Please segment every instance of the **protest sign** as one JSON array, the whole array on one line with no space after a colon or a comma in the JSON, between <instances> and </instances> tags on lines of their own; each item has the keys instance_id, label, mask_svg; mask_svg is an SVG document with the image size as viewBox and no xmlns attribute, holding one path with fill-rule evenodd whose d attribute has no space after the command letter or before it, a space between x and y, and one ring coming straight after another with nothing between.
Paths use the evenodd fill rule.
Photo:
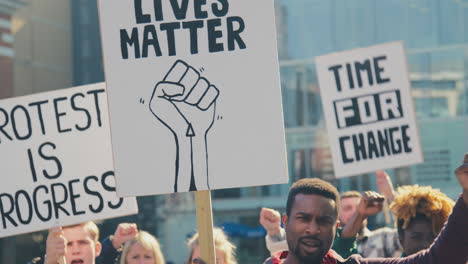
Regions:
<instances>
[{"instance_id":1,"label":"protest sign","mask_svg":"<svg viewBox=\"0 0 468 264\"><path fill-rule=\"evenodd\" d=\"M317 72L333 161L336 178L371 172L376 170L410 165L421 163L423 159L415 116L413 101L411 94L405 53L402 42L395 42L386 44L325 55L316 58Z\"/></svg>"},{"instance_id":2,"label":"protest sign","mask_svg":"<svg viewBox=\"0 0 468 264\"><path fill-rule=\"evenodd\" d=\"M0 237L37 231L60 225L69 225L94 220L114 217L138 213L135 197L123 199L116 196L108 118L107 103L104 83L91 85L8 99L0 100L0 158L2 162L0 192Z\"/></svg>"},{"instance_id":3,"label":"protest sign","mask_svg":"<svg viewBox=\"0 0 468 264\"><path fill-rule=\"evenodd\" d=\"M101 31L110 114L113 148L118 194L122 196L134 196L261 185L288 183L278 59L277 54L273 0L239 0L233 1L219 0L197 1L117 1L101 0L99 4Z\"/></svg>"}]
</instances>

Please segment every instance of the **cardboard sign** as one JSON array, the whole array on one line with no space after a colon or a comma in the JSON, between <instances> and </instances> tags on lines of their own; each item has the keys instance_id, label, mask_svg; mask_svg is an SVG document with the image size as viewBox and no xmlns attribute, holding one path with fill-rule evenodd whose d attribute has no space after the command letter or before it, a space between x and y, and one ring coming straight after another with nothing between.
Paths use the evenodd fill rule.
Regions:
<instances>
[{"instance_id":1,"label":"cardboard sign","mask_svg":"<svg viewBox=\"0 0 468 264\"><path fill-rule=\"evenodd\" d=\"M101 0L99 4L101 30L111 123L112 137L118 194L124 196L157 194L284 183L288 181L281 96L276 41L273 0L239 0L233 1L219 0L197 1L119 1Z\"/></svg>"},{"instance_id":2,"label":"cardboard sign","mask_svg":"<svg viewBox=\"0 0 468 264\"><path fill-rule=\"evenodd\" d=\"M333 160L335 177L344 177L384 169L421 163L423 159L410 89L405 53L402 42L396 42L316 57L317 72Z\"/></svg>"},{"instance_id":3,"label":"cardboard sign","mask_svg":"<svg viewBox=\"0 0 468 264\"><path fill-rule=\"evenodd\" d=\"M0 206L0 237L42 230L55 226L69 225L92 220L135 214L138 210L135 198L122 199L116 196L106 96L104 83L91 85L8 99L0 100L0 159L1 163Z\"/></svg>"}]
</instances>

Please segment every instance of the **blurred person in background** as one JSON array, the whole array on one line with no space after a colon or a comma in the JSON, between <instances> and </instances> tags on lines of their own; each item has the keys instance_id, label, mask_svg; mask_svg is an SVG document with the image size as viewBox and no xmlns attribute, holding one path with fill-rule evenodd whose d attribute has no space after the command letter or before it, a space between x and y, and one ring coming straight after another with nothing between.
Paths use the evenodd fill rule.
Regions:
<instances>
[{"instance_id":1,"label":"blurred person in background","mask_svg":"<svg viewBox=\"0 0 468 264\"><path fill-rule=\"evenodd\" d=\"M126 242L124 247L122 253L120 264L164 264L165 262L163 254L162 254L160 245L156 238L152 235L145 231L138 231L138 234L132 239Z\"/></svg>"},{"instance_id":2,"label":"blurred person in background","mask_svg":"<svg viewBox=\"0 0 468 264\"><path fill-rule=\"evenodd\" d=\"M213 236L215 248L216 264L238 264L235 256L235 252L236 246L231 242L230 242L226 234L219 228L214 227L213 230ZM190 250L189 257L186 264L199 264L206 263L200 259L200 253L199 236L197 232L189 239L187 245Z\"/></svg>"}]
</instances>

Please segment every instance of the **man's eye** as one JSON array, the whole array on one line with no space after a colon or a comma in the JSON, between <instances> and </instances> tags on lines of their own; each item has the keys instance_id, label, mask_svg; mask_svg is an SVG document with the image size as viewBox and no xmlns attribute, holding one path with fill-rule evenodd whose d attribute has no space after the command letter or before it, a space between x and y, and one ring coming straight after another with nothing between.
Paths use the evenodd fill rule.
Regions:
<instances>
[{"instance_id":1,"label":"man's eye","mask_svg":"<svg viewBox=\"0 0 468 264\"><path fill-rule=\"evenodd\" d=\"M152 256L148 255L145 255L144 258L147 259L152 259Z\"/></svg>"}]
</instances>

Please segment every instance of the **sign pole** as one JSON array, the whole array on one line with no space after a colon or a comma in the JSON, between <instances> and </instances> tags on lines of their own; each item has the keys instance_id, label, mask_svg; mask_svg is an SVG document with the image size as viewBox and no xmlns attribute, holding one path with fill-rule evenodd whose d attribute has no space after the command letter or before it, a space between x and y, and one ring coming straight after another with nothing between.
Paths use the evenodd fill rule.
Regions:
<instances>
[{"instance_id":1,"label":"sign pole","mask_svg":"<svg viewBox=\"0 0 468 264\"><path fill-rule=\"evenodd\" d=\"M200 255L205 264L216 264L214 241L213 236L213 222L211 200L210 191L208 190L206 191L196 191L194 192L196 203L196 208L198 231L199 237Z\"/></svg>"}]
</instances>

